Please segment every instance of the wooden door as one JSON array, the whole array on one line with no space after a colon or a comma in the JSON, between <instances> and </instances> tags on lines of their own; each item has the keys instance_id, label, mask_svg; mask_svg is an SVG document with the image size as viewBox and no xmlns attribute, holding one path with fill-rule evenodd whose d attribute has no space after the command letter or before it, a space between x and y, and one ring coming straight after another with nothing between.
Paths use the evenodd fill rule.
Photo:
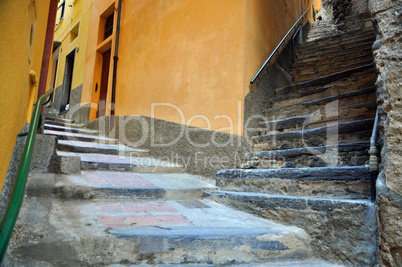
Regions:
<instances>
[{"instance_id":1,"label":"wooden door","mask_svg":"<svg viewBox=\"0 0 402 267\"><path fill-rule=\"evenodd\" d=\"M106 106L107 90L108 86L108 82L110 65L111 50L110 49L103 53L101 77L100 91L99 100L98 112L97 117L100 117L105 116Z\"/></svg>"}]
</instances>

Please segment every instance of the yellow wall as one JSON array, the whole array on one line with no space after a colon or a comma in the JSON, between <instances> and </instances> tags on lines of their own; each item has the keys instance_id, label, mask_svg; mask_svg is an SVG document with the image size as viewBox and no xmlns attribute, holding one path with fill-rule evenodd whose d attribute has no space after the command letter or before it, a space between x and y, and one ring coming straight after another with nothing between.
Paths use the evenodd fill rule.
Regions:
<instances>
[{"instance_id":1,"label":"yellow wall","mask_svg":"<svg viewBox=\"0 0 402 267\"><path fill-rule=\"evenodd\" d=\"M125 0L123 5L116 92L116 115L127 115L136 114L199 127L242 135L243 100L248 92L248 83L270 53L301 14L301 0L274 1L260 0L176 0L172 1L162 0ZM83 102L96 102L99 96L94 93L95 84L100 82L101 53L96 51L99 47L98 33L99 17L109 5L115 2L111 0L97 1L93 0L90 25L94 30L89 33L84 87L82 97ZM112 67L109 76L108 99L110 104ZM163 106L157 106L152 114L151 105L157 103L167 103ZM303 0L305 9L311 0ZM114 45L114 35L112 41L112 56ZM171 106L178 107L179 111Z\"/></svg>"},{"instance_id":2,"label":"yellow wall","mask_svg":"<svg viewBox=\"0 0 402 267\"><path fill-rule=\"evenodd\" d=\"M29 74L31 68L36 74L39 80L44 43L50 0L35 1L29 0L1 0L0 5L0 99L0 134L1 138L0 157L0 189L2 188L17 136L26 122L29 95L30 95L29 89L31 85ZM32 24L33 33L32 44L30 40Z\"/></svg>"},{"instance_id":3,"label":"yellow wall","mask_svg":"<svg viewBox=\"0 0 402 267\"><path fill-rule=\"evenodd\" d=\"M73 49L78 48L75 57L73 75L72 86L71 88L73 89L82 84L84 80L84 74L86 55L87 40L88 36L90 14L91 0L66 0L64 18L60 19L61 8L59 8L57 13L54 40L61 42L59 49L59 53L58 68L56 82L56 87L60 86L63 82L65 63L66 57ZM77 38L71 42L71 31L77 24L79 22L79 30ZM52 75L49 75L49 79L52 79Z\"/></svg>"}]
</instances>

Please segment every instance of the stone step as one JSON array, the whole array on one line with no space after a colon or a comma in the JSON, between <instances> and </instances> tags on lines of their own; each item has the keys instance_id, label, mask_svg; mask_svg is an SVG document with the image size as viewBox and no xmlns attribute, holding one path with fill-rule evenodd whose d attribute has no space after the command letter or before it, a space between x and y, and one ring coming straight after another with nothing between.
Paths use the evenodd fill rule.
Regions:
<instances>
[{"instance_id":1,"label":"stone step","mask_svg":"<svg viewBox=\"0 0 402 267\"><path fill-rule=\"evenodd\" d=\"M306 147L290 149L263 151L264 147L261 145L252 148L254 152L244 154L243 158L244 162L241 167L244 169L267 169L290 168L317 167L340 166L365 166L369 159L369 142L358 142L356 143L351 143L312 147Z\"/></svg>"},{"instance_id":2,"label":"stone step","mask_svg":"<svg viewBox=\"0 0 402 267\"><path fill-rule=\"evenodd\" d=\"M46 124L58 126L63 126L72 128L76 128L81 129L79 128L83 128L86 126L83 124L71 123L55 121L46 119L44 121L45 125Z\"/></svg>"},{"instance_id":3,"label":"stone step","mask_svg":"<svg viewBox=\"0 0 402 267\"><path fill-rule=\"evenodd\" d=\"M359 120L373 118L375 117L377 106L376 101L371 101L373 102L362 103L354 105L341 107L331 109L329 105L325 109L321 109L313 113L305 115L285 118L283 120L281 116L274 120L262 122L259 123L260 128L258 129L247 130L248 136L262 135L283 132L295 131L305 129L311 129L324 126L328 124L340 123L355 120Z\"/></svg>"},{"instance_id":4,"label":"stone step","mask_svg":"<svg viewBox=\"0 0 402 267\"><path fill-rule=\"evenodd\" d=\"M299 148L311 146L316 147L316 146L337 145L339 144L361 142L363 140L369 140L374 122L374 119L366 119L364 120L352 121L310 129L299 131L293 131L266 135L254 136L251 139L254 144L264 144L263 149L266 151Z\"/></svg>"},{"instance_id":5,"label":"stone step","mask_svg":"<svg viewBox=\"0 0 402 267\"><path fill-rule=\"evenodd\" d=\"M82 128L69 127L67 126L62 126L50 124L45 123L44 125L44 129L47 130L59 131L66 132L83 134L90 135L99 135L99 131L95 130L88 129Z\"/></svg>"},{"instance_id":6,"label":"stone step","mask_svg":"<svg viewBox=\"0 0 402 267\"><path fill-rule=\"evenodd\" d=\"M118 140L109 138L91 135L85 134L75 133L60 131L48 130L44 130L44 134L57 136L59 140L66 140L74 142L76 141L87 142L95 142L101 144L111 144L113 145L118 144Z\"/></svg>"},{"instance_id":7,"label":"stone step","mask_svg":"<svg viewBox=\"0 0 402 267\"><path fill-rule=\"evenodd\" d=\"M313 66L320 66L324 64L336 63L342 60L360 57L361 56L366 56L372 54L372 48L370 47L371 48L360 49L362 50L350 51L346 51L338 52L337 54L333 55L329 55L300 60L300 59L295 61L292 65L292 68L303 68Z\"/></svg>"},{"instance_id":8,"label":"stone step","mask_svg":"<svg viewBox=\"0 0 402 267\"><path fill-rule=\"evenodd\" d=\"M366 61L373 60L373 58L372 54L368 54L364 55L361 55L356 57L346 58L341 60L333 61L329 61L322 64L310 66L299 66L299 68L293 68L294 64L292 65L290 70L288 71L290 75L294 76L294 75L311 73L312 72L317 71L321 71L327 69L329 69L335 67L348 65L352 64L355 62L361 62Z\"/></svg>"},{"instance_id":9,"label":"stone step","mask_svg":"<svg viewBox=\"0 0 402 267\"><path fill-rule=\"evenodd\" d=\"M249 192L254 192L278 195L304 197L365 199L369 199L370 195L370 171L364 167L338 167L294 168L270 169L238 169L222 170L217 173L216 178L216 185L222 190L226 191Z\"/></svg>"},{"instance_id":10,"label":"stone step","mask_svg":"<svg viewBox=\"0 0 402 267\"><path fill-rule=\"evenodd\" d=\"M326 198L296 197L245 192L215 191L205 191L205 197L230 206L243 211L247 211L261 217L281 223L290 223L302 228L312 236L312 248L316 256L324 258L333 262L342 262L347 266L374 266L376 262L375 256L377 248L376 221L376 205L368 200L357 200Z\"/></svg>"},{"instance_id":11,"label":"stone step","mask_svg":"<svg viewBox=\"0 0 402 267\"><path fill-rule=\"evenodd\" d=\"M280 114L282 117L293 116L293 114L304 115L310 114L315 112L319 112L323 109L329 110L333 110L348 106L356 105L360 103L368 103L376 101L375 87L371 87L369 88L361 89L332 96L310 101L305 102L286 105L280 105L280 103L274 103L274 107L264 110L264 115L268 118L276 114Z\"/></svg>"},{"instance_id":12,"label":"stone step","mask_svg":"<svg viewBox=\"0 0 402 267\"><path fill-rule=\"evenodd\" d=\"M330 67L326 69L300 74L293 76L293 82L295 83L313 79L316 78L329 75L343 71L356 68L357 67L364 66L368 64L373 63L373 59L367 59L369 60L359 61L357 60L353 63L346 65L345 65Z\"/></svg>"},{"instance_id":13,"label":"stone step","mask_svg":"<svg viewBox=\"0 0 402 267\"><path fill-rule=\"evenodd\" d=\"M345 41L357 39L358 40L368 36L375 38L375 34L372 28L369 30L358 30L346 33L343 33L335 34L329 37L325 37L322 39L310 41L309 38L306 43L300 45L300 48L305 49L312 49L317 46L317 44L321 45L322 46L345 42Z\"/></svg>"},{"instance_id":14,"label":"stone step","mask_svg":"<svg viewBox=\"0 0 402 267\"><path fill-rule=\"evenodd\" d=\"M295 62L299 62L313 60L320 60L325 59L332 60L334 56L335 57L346 53L354 53L363 51L367 51L367 49L371 49L373 42L365 42L367 43L358 44L342 49L344 48L339 48L333 49L329 51L318 51L309 53L299 54L297 56ZM370 54L370 51L365 53Z\"/></svg>"},{"instance_id":15,"label":"stone step","mask_svg":"<svg viewBox=\"0 0 402 267\"><path fill-rule=\"evenodd\" d=\"M57 150L62 151L68 152L85 153L94 153L116 155L124 156L141 157L145 157L149 156L150 152L149 150L139 149L135 149L121 144L113 145L102 144L91 142L74 141L64 140L58 140Z\"/></svg>"},{"instance_id":16,"label":"stone step","mask_svg":"<svg viewBox=\"0 0 402 267\"><path fill-rule=\"evenodd\" d=\"M350 38L345 40L341 42L326 44L322 45L318 41L316 46L307 47L303 46L303 43L297 50L299 55L300 54L315 54L323 53L336 50L346 49L351 47L362 46L367 43L371 43L372 44L375 40L375 35L374 34L360 37Z\"/></svg>"},{"instance_id":17,"label":"stone step","mask_svg":"<svg viewBox=\"0 0 402 267\"><path fill-rule=\"evenodd\" d=\"M374 64L368 64L363 66L357 67L349 70L343 71L322 77L311 80L289 85L275 89L275 95L279 96L304 90L308 90L325 86L327 86L363 76L370 74L374 74Z\"/></svg>"},{"instance_id":18,"label":"stone step","mask_svg":"<svg viewBox=\"0 0 402 267\"><path fill-rule=\"evenodd\" d=\"M25 234L15 234L8 248L5 262L6 266L63 266L66 262L70 266L102 266L121 263L134 265L171 264L178 266L182 264L219 264L266 263L280 261L286 262L296 259L301 261L311 259L310 238L301 228L280 225L247 213L235 210L210 200L170 201L148 201L144 202L95 200L91 201L64 200L34 197L28 197L23 203L16 229L21 229Z\"/></svg>"},{"instance_id":19,"label":"stone step","mask_svg":"<svg viewBox=\"0 0 402 267\"><path fill-rule=\"evenodd\" d=\"M284 261L280 261L269 263L269 267L296 267L294 266L301 267L341 267L345 266L320 260L316 260L312 259L313 260L302 260ZM215 267L220 265L210 264L179 264L181 265L176 264L170 265L172 264L160 264L151 266L158 267L193 267L191 266L198 267ZM230 264L231 267L267 267L267 263L248 263L246 264ZM131 264L115 264L111 265L108 265L108 267L122 267L129 266L133 267L134 265ZM151 265L135 265L139 267L148 267Z\"/></svg>"},{"instance_id":20,"label":"stone step","mask_svg":"<svg viewBox=\"0 0 402 267\"><path fill-rule=\"evenodd\" d=\"M216 190L215 181L206 181L200 177L184 173L162 174L137 173L129 172L106 171L83 171L79 174L73 175L66 175L46 173L31 173L28 180L27 191L27 195L31 197L50 197L64 199L120 199L141 201L148 200L177 200L200 199L204 190Z\"/></svg>"},{"instance_id":21,"label":"stone step","mask_svg":"<svg viewBox=\"0 0 402 267\"><path fill-rule=\"evenodd\" d=\"M304 102L318 99L331 96L338 94L356 90L361 89L368 88L374 86L376 79L375 75L370 71L368 74L360 73L351 77L347 77L347 78L341 81L336 81L326 85L322 86L313 86L304 88L295 92L288 92L285 94L280 94L273 98L272 97L272 102L279 103L282 105L285 105Z\"/></svg>"},{"instance_id":22,"label":"stone step","mask_svg":"<svg viewBox=\"0 0 402 267\"><path fill-rule=\"evenodd\" d=\"M61 156L66 156L81 157L81 170L106 170L127 172L150 173L179 173L183 171L183 166L178 164L171 163L166 161L154 158L148 157L133 157L127 156L109 155L89 153L79 153L58 151L57 154Z\"/></svg>"}]
</instances>

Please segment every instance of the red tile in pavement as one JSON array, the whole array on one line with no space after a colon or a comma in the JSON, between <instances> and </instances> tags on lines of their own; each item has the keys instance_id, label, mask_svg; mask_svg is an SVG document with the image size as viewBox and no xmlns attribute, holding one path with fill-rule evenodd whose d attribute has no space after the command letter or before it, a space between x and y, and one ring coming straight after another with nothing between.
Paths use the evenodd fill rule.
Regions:
<instances>
[{"instance_id":1,"label":"red tile in pavement","mask_svg":"<svg viewBox=\"0 0 402 267\"><path fill-rule=\"evenodd\" d=\"M163 224L173 225L176 224L184 224L191 223L185 216L181 215L154 215L159 219L157 220Z\"/></svg>"},{"instance_id":2,"label":"red tile in pavement","mask_svg":"<svg viewBox=\"0 0 402 267\"><path fill-rule=\"evenodd\" d=\"M129 226L137 227L144 226L153 226L162 225L163 223L158 221L158 220L155 216L151 215L140 215L136 216L128 216L126 217L126 221Z\"/></svg>"},{"instance_id":3,"label":"red tile in pavement","mask_svg":"<svg viewBox=\"0 0 402 267\"><path fill-rule=\"evenodd\" d=\"M126 221L126 217L122 216L98 216L98 222L103 225L107 227L125 227L129 226Z\"/></svg>"},{"instance_id":4,"label":"red tile in pavement","mask_svg":"<svg viewBox=\"0 0 402 267\"><path fill-rule=\"evenodd\" d=\"M163 202L146 202L142 203L122 203L123 208L125 212L175 212L178 211L174 208L167 205L167 203Z\"/></svg>"}]
</instances>

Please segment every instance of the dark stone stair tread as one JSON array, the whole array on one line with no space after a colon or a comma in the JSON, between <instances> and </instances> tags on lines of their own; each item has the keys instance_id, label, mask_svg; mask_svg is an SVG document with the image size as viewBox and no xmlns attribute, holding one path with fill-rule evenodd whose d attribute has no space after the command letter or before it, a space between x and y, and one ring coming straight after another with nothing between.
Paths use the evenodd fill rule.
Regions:
<instances>
[{"instance_id":1,"label":"dark stone stair tread","mask_svg":"<svg viewBox=\"0 0 402 267\"><path fill-rule=\"evenodd\" d=\"M141 243L141 248L140 252L144 253L160 251L169 251L173 249L185 247L188 249L207 250L222 249L223 247L234 248L247 243L253 250L266 250L270 251L287 250L288 248L278 241L258 241L257 236L270 235L285 233L280 231L273 231L262 228L222 228L182 227L172 226L167 229L152 227L113 228L108 231L120 238L122 238Z\"/></svg>"},{"instance_id":2,"label":"dark stone stair tread","mask_svg":"<svg viewBox=\"0 0 402 267\"><path fill-rule=\"evenodd\" d=\"M260 193L248 192L217 191L205 191L204 194L207 197L215 196L220 197L228 197L246 203L252 203L257 206L266 208L275 207L279 207L295 209L309 209L317 211L324 211L326 212L335 208L346 209L354 209L361 206L365 207L369 209L373 208L376 205L369 200L363 199L359 200L327 198L305 197L301 197L278 195L272 195Z\"/></svg>"}]
</instances>

